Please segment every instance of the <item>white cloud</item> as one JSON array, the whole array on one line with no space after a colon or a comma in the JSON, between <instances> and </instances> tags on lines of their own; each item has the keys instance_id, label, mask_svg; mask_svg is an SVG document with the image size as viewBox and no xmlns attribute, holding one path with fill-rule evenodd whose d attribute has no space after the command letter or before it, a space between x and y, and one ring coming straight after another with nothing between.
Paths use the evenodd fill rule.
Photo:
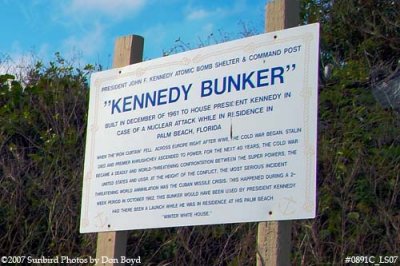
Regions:
<instances>
[{"instance_id":1,"label":"white cloud","mask_svg":"<svg viewBox=\"0 0 400 266\"><path fill-rule=\"evenodd\" d=\"M119 18L140 10L145 4L145 0L73 0L65 7L73 14L82 13L99 12L106 15Z\"/></svg>"},{"instance_id":2,"label":"white cloud","mask_svg":"<svg viewBox=\"0 0 400 266\"><path fill-rule=\"evenodd\" d=\"M105 41L104 30L103 26L99 24L95 24L92 30L88 32L85 32L82 36L78 36L74 35L69 37L63 41L62 48L62 55L69 59L74 60L79 60L94 56L95 56L102 51Z\"/></svg>"},{"instance_id":3,"label":"white cloud","mask_svg":"<svg viewBox=\"0 0 400 266\"><path fill-rule=\"evenodd\" d=\"M201 20L206 18L210 18L212 20L220 19L227 16L231 16L234 11L233 9L228 9L230 8L225 7L203 8L189 4L189 5L186 6L185 14L185 19L190 21Z\"/></svg>"},{"instance_id":4,"label":"white cloud","mask_svg":"<svg viewBox=\"0 0 400 266\"><path fill-rule=\"evenodd\" d=\"M202 9L198 9L200 10L193 10L187 15L187 19L189 20L193 20L202 19L208 16L209 16L209 14L206 10Z\"/></svg>"},{"instance_id":5,"label":"white cloud","mask_svg":"<svg viewBox=\"0 0 400 266\"><path fill-rule=\"evenodd\" d=\"M249 11L259 8L258 6L256 7L252 1L244 0L235 0L231 1L214 1L213 5L208 5L203 1L191 1L186 5L185 10L185 20L198 20L206 18L210 18L212 20L220 20L225 17L236 17L243 14L250 13ZM264 10L263 5L260 10Z\"/></svg>"},{"instance_id":6,"label":"white cloud","mask_svg":"<svg viewBox=\"0 0 400 266\"><path fill-rule=\"evenodd\" d=\"M29 70L34 67L34 64L39 60L35 54L29 53L24 53L19 50L15 50L10 54L6 55L2 54L0 56L0 74L10 74L14 75L18 80L24 80L27 76Z\"/></svg>"}]
</instances>

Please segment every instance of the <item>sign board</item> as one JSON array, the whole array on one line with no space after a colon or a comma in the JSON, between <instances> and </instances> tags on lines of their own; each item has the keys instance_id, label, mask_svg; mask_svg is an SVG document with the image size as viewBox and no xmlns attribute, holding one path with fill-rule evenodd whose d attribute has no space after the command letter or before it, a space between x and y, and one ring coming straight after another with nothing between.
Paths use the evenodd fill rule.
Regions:
<instances>
[{"instance_id":1,"label":"sign board","mask_svg":"<svg viewBox=\"0 0 400 266\"><path fill-rule=\"evenodd\" d=\"M92 232L259 221L315 218L316 198L317 89L319 41L319 24L313 24L277 32L264 34L157 59L117 69L113 69L93 74L91 78L89 113L86 146L80 232Z\"/></svg>"}]
</instances>

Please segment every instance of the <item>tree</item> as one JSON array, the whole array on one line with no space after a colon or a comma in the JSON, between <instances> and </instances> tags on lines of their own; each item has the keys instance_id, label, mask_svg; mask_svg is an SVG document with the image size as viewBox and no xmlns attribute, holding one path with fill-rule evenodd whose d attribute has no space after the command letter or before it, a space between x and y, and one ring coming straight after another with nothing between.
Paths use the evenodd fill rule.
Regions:
<instances>
[{"instance_id":1,"label":"tree","mask_svg":"<svg viewBox=\"0 0 400 266\"><path fill-rule=\"evenodd\" d=\"M29 72L27 86L10 75L0 76L0 226L0 252L3 254L40 256L46 254L57 254L81 255L94 248L90 236L78 234L79 229L80 195L82 179L82 171L88 94L87 75L91 72L90 68L81 71L67 65L58 54L56 60L46 68L39 63Z\"/></svg>"},{"instance_id":2,"label":"tree","mask_svg":"<svg viewBox=\"0 0 400 266\"><path fill-rule=\"evenodd\" d=\"M303 1L303 16L306 23L321 21L321 70L328 66L333 70L330 76L321 75L319 112L318 175L318 197L319 205L317 219L296 224L296 252L295 261L307 264L331 263L340 264L344 262L345 256L357 254L395 254L400 248L400 240L398 236L400 199L399 194L400 136L398 115L394 109L382 107L373 97L373 87L377 81L389 79L399 71L400 45L400 19L399 15L400 1L352 1Z\"/></svg>"}]
</instances>

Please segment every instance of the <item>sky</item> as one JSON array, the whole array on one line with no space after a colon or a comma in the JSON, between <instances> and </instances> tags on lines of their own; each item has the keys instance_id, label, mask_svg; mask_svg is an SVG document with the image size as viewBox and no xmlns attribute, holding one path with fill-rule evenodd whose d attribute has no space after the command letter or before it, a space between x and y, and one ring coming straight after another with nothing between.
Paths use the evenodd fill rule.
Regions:
<instances>
[{"instance_id":1,"label":"sky","mask_svg":"<svg viewBox=\"0 0 400 266\"><path fill-rule=\"evenodd\" d=\"M230 39L237 39L241 37L245 27L256 33L262 33L264 25L264 13L266 0L91 0L0 0L0 9L2 14L0 18L0 72L2 63L11 62L15 64L37 60L47 62L54 59L54 53L59 52L62 57L78 65L93 64L101 65L105 69L112 68L112 59L115 39L121 36L134 34L143 36L145 41L144 54L144 59L148 60L160 57L166 52L183 44L192 48L198 47L202 44L219 42L226 37Z\"/></svg>"}]
</instances>

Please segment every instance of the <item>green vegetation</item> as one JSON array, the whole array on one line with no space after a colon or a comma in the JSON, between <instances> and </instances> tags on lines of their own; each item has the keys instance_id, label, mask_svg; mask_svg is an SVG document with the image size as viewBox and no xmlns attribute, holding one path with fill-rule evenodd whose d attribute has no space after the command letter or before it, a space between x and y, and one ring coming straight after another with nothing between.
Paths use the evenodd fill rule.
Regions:
<instances>
[{"instance_id":1,"label":"green vegetation","mask_svg":"<svg viewBox=\"0 0 400 266\"><path fill-rule=\"evenodd\" d=\"M382 106L372 94L377 85L391 80L400 73L400 1L302 0L302 16L304 23L321 22L320 85L319 94L318 193L317 219L293 222L293 260L294 265L342 264L347 255L398 255L400 250L400 119L395 107ZM32 68L24 82L16 80L10 75L0 75L0 255L52 256L65 255L72 257L95 256L96 234L79 234L79 220L88 96L88 76L94 69L90 65L82 70L73 68L58 55L47 67L39 64ZM130 257L141 256L143 265L169 264L174 265L255 265L255 243L257 223L188 227L131 231L126 254Z\"/></svg>"},{"instance_id":2,"label":"green vegetation","mask_svg":"<svg viewBox=\"0 0 400 266\"><path fill-rule=\"evenodd\" d=\"M93 244L89 237L78 233L81 185L82 180L83 155L85 139L88 88L86 78L88 70L80 71L65 65L63 59L58 56L55 62L46 68L39 64L30 72L26 87L9 75L0 76L0 226L0 254L20 255L67 254L78 255L93 251Z\"/></svg>"},{"instance_id":3,"label":"green vegetation","mask_svg":"<svg viewBox=\"0 0 400 266\"><path fill-rule=\"evenodd\" d=\"M346 255L383 255L398 254L400 247L399 229L400 223L400 199L399 195L400 159L400 124L399 115L392 109L386 109L379 105L372 95L373 87L379 82L378 78L385 80L400 71L400 2L393 1L303 1L303 16L307 22L321 21L321 70L332 67L330 78L321 77L319 100L318 189L318 219L296 223L294 232L295 236L294 262L298 263L313 264L325 263L342 264ZM384 74L376 78L377 71Z\"/></svg>"}]
</instances>

